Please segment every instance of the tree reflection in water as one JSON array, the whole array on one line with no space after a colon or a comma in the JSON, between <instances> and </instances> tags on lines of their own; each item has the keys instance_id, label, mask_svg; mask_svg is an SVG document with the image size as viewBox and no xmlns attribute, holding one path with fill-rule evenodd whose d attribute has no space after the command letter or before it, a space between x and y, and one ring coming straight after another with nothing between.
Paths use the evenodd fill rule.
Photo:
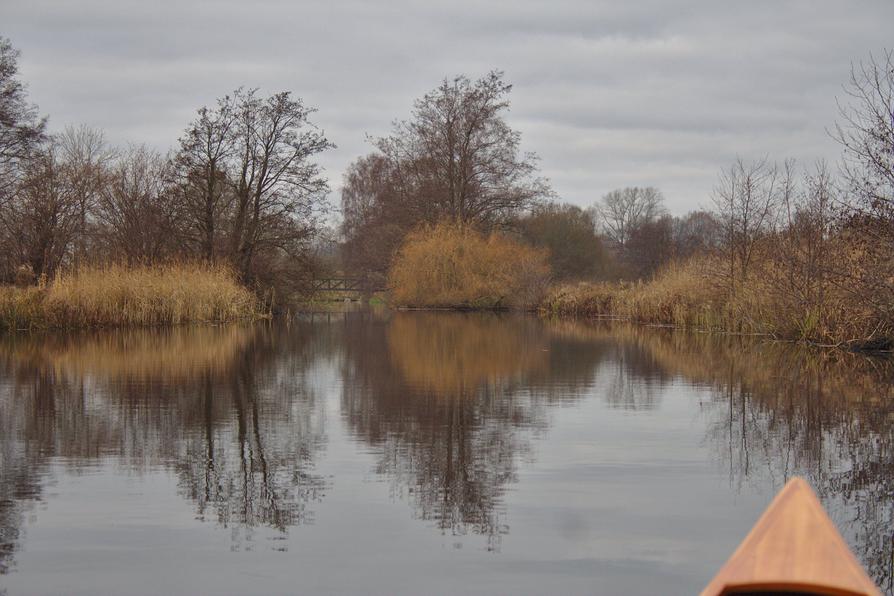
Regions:
<instances>
[{"instance_id":1,"label":"tree reflection in water","mask_svg":"<svg viewBox=\"0 0 894 596\"><path fill-rule=\"evenodd\" d=\"M353 432L376 448L379 455L377 471L390 479L395 490L410 500L420 518L434 522L440 530L459 535L471 532L486 536L489 549L499 549L501 536L507 532L503 499L507 486L515 481L519 460L530 456L532 436L548 427L548 405L577 397L571 379L581 384L590 383L604 349L567 350L576 340L548 333L541 321L532 318L435 313L397 313L389 320L354 326L348 331L352 340L345 342L342 407ZM557 371L564 378L563 391L555 391ZM558 351L562 363L552 361Z\"/></svg>"},{"instance_id":2,"label":"tree reflection in water","mask_svg":"<svg viewBox=\"0 0 894 596\"><path fill-rule=\"evenodd\" d=\"M266 526L281 531L312 519L307 504L324 496L325 480L313 472L313 463L325 441L321 408L304 384L302 356L310 341L296 334L278 333L261 326L124 331L62 337L7 338L0 348L0 451L0 572L7 572L19 538L23 513L40 499L51 459L74 472L110 457L137 472L159 469L175 470L182 494L194 501L199 519L209 519L233 529L237 549L255 526Z\"/></svg>"},{"instance_id":3,"label":"tree reflection in water","mask_svg":"<svg viewBox=\"0 0 894 596\"><path fill-rule=\"evenodd\" d=\"M731 483L740 488L746 485L781 487L787 479L795 475L806 476L874 579L890 594L894 589L894 431L894 363L890 359L812 349L744 338L711 336L623 327L610 331L615 338L642 346L666 372L710 389L711 400L702 404L707 421L707 436L712 452L730 476Z\"/></svg>"},{"instance_id":4,"label":"tree reflection in water","mask_svg":"<svg viewBox=\"0 0 894 596\"><path fill-rule=\"evenodd\" d=\"M326 382L339 396L343 423L376 455L375 467L397 495L411 503L416 516L447 534L479 534L491 550L499 548L510 523L504 500L526 459L535 459L535 439L546 435L556 408L590 397L632 416L652 416L659 425L667 388L676 387L675 398L690 399L708 467L716 465L738 491L753 485L761 492L776 490L793 474L806 475L875 579L891 593L894 516L894 366L887 360L750 340L632 327L545 321L531 317L442 313L401 313L379 316L367 312L296 322L290 328L240 327L108 332L67 336L6 338L0 342L0 574L8 571L21 538L22 521L61 466L70 474L110 461L139 473L160 470L175 473L181 494L194 504L198 518L234 528L234 548L249 548L252 528L268 527L278 534L312 519L312 503L322 498L328 486L314 468L326 443L323 400L315 395L307 378L318 367L335 374Z\"/></svg>"}]
</instances>

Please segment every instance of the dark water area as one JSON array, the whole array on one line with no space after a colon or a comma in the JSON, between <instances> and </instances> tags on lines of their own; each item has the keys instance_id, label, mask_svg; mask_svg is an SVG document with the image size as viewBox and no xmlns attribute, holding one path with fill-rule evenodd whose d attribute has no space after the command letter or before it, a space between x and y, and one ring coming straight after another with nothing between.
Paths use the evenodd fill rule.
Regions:
<instances>
[{"instance_id":1,"label":"dark water area","mask_svg":"<svg viewBox=\"0 0 894 596\"><path fill-rule=\"evenodd\" d=\"M50 336L0 337L0 594L422 594L696 594L731 553L778 489L794 474L806 477L859 558L886 593L892 593L892 545L894 541L894 366L887 360L735 338L494 314L358 312L309 316L288 324L116 331Z\"/></svg>"}]
</instances>

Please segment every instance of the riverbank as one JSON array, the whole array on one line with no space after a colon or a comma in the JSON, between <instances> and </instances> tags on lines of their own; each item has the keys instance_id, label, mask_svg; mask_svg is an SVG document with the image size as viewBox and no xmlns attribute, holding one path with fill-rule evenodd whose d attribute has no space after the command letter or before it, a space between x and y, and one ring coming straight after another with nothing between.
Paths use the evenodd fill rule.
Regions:
<instances>
[{"instance_id":1,"label":"riverbank","mask_svg":"<svg viewBox=\"0 0 894 596\"><path fill-rule=\"evenodd\" d=\"M133 326L173 325L190 322L217 323L260 317L260 305L252 293L240 284L227 268L193 264L164 265L128 267L123 266L87 267L58 276L48 283L28 287L0 286L0 330L18 330Z\"/></svg>"},{"instance_id":2,"label":"riverbank","mask_svg":"<svg viewBox=\"0 0 894 596\"><path fill-rule=\"evenodd\" d=\"M711 332L762 335L781 340L854 350L889 351L894 347L894 323L856 301L840 286L828 284L818 294L822 300L797 300L784 288L775 272L767 269L758 270L731 292L727 283L718 271L717 264L703 258L667 268L650 281L581 283L553 287L540 304L539 313L550 316L592 318L614 318L642 324L658 325Z\"/></svg>"}]
</instances>

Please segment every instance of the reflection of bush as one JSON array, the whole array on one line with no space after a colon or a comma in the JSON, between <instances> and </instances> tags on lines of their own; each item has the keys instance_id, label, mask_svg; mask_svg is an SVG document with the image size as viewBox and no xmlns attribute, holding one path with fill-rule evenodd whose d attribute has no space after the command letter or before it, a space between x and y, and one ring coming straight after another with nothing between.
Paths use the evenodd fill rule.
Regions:
<instances>
[{"instance_id":1,"label":"reflection of bush","mask_svg":"<svg viewBox=\"0 0 894 596\"><path fill-rule=\"evenodd\" d=\"M92 375L104 379L153 380L157 381L189 378L200 372L222 373L232 366L234 360L250 341L255 331L249 326L188 326L182 327L147 329L124 329L114 332L88 332L59 336L6 338L0 349L19 361L31 360L48 366L59 374L70 375Z\"/></svg>"},{"instance_id":2,"label":"reflection of bush","mask_svg":"<svg viewBox=\"0 0 894 596\"><path fill-rule=\"evenodd\" d=\"M545 337L534 320L529 323L516 321L508 322L498 315L470 316L464 314L400 313L393 318L387 334L388 348L394 363L408 383L416 387L428 390L440 395L469 395L481 386L521 379L537 369L543 370L548 363Z\"/></svg>"}]
</instances>

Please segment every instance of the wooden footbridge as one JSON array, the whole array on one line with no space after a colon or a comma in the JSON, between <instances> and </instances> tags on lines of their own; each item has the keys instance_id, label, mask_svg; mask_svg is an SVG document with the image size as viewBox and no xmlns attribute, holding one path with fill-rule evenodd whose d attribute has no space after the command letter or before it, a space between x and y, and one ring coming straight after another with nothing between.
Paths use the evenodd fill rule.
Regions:
<instances>
[{"instance_id":1,"label":"wooden footbridge","mask_svg":"<svg viewBox=\"0 0 894 596\"><path fill-rule=\"evenodd\" d=\"M354 296L368 296L375 292L380 292L386 290L385 284L381 281L377 281L369 276L333 276L335 277L314 278L311 283L311 288L314 294L325 293L347 298Z\"/></svg>"}]
</instances>

